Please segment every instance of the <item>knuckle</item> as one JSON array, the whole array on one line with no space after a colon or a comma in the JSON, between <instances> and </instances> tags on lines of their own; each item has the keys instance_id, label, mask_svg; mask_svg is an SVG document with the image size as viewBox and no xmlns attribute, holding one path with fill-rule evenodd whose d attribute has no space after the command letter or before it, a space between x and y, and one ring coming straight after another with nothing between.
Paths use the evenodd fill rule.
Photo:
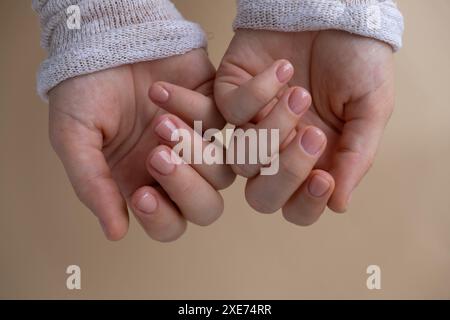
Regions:
<instances>
[{"instance_id":1,"label":"knuckle","mask_svg":"<svg viewBox=\"0 0 450 320\"><path fill-rule=\"evenodd\" d=\"M228 168L227 167L226 172L218 175L218 178L214 178L214 180L210 181L211 184L215 190L223 190L227 188L232 185L235 180L236 176L232 170Z\"/></svg>"},{"instance_id":2,"label":"knuckle","mask_svg":"<svg viewBox=\"0 0 450 320\"><path fill-rule=\"evenodd\" d=\"M260 213L267 214L271 214L276 212L280 208L275 205L273 201L270 201L268 197L264 197L256 195L251 189L247 188L246 187L245 196L247 201L250 206L255 210Z\"/></svg>"},{"instance_id":3,"label":"knuckle","mask_svg":"<svg viewBox=\"0 0 450 320\"><path fill-rule=\"evenodd\" d=\"M233 172L237 175L246 178L251 178L257 175L257 172L259 168L255 167L257 165L252 166L248 165L239 165L233 164L232 167Z\"/></svg>"},{"instance_id":4,"label":"knuckle","mask_svg":"<svg viewBox=\"0 0 450 320\"><path fill-rule=\"evenodd\" d=\"M355 150L345 147L341 147L337 149L338 154L339 153L346 154L348 158L352 159L352 163L358 167L363 169L363 173L366 173L373 167L375 159L376 151L377 150L373 150L366 152L363 153L363 151Z\"/></svg>"},{"instance_id":5,"label":"knuckle","mask_svg":"<svg viewBox=\"0 0 450 320\"><path fill-rule=\"evenodd\" d=\"M163 243L168 243L173 242L179 239L185 232L187 228L186 220L182 220L182 222L178 223L175 221L170 220L166 220L166 221L153 226L152 225L152 229L158 230L158 232L151 230L146 229L146 232L149 237L154 240Z\"/></svg>"},{"instance_id":6,"label":"knuckle","mask_svg":"<svg viewBox=\"0 0 450 320\"><path fill-rule=\"evenodd\" d=\"M294 165L285 161L280 161L279 164L279 171L287 181L303 182L306 179L307 175L304 171L298 168Z\"/></svg>"},{"instance_id":7,"label":"knuckle","mask_svg":"<svg viewBox=\"0 0 450 320\"><path fill-rule=\"evenodd\" d=\"M303 212L299 210L290 206L285 206L282 211L283 216L286 221L293 224L298 226L307 227L312 225L318 221L319 215L315 215L307 212Z\"/></svg>"},{"instance_id":8,"label":"knuckle","mask_svg":"<svg viewBox=\"0 0 450 320\"><path fill-rule=\"evenodd\" d=\"M249 94L257 105L260 106L264 106L270 102L271 98L269 95L268 91L266 89L259 86L253 86L249 88Z\"/></svg>"},{"instance_id":9,"label":"knuckle","mask_svg":"<svg viewBox=\"0 0 450 320\"><path fill-rule=\"evenodd\" d=\"M98 193L100 189L98 187L99 181L97 180L102 179L102 174L98 174L88 177L71 177L71 181L74 188L74 192L81 202L90 208L92 207L92 199L94 195L99 195Z\"/></svg>"}]
</instances>

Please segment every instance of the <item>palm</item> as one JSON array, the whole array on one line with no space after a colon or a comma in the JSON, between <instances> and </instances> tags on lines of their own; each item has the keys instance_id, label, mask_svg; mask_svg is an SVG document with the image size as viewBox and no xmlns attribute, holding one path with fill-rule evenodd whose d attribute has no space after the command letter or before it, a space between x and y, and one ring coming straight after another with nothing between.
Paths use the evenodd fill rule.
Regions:
<instances>
[{"instance_id":1,"label":"palm","mask_svg":"<svg viewBox=\"0 0 450 320\"><path fill-rule=\"evenodd\" d=\"M284 33L265 31L238 30L218 71L218 77L237 85L241 84L263 71L277 60L288 59L294 66L296 72L288 86L300 86L312 93L313 105L299 123L298 127L313 125L320 128L327 136L328 140L327 148L317 165L317 168L331 171L339 186L344 175L349 175L348 169L343 171L342 159L346 159L347 168L359 161L367 161L363 170L368 170L373 154L363 156L365 146L369 150L375 150L379 139L375 136L368 141L364 139L364 129L370 130L372 125L377 128L376 136L382 132L379 125L375 126L376 121L387 121L393 106L393 92L392 51L389 46L377 41L360 37L337 31L306 32L300 33ZM338 211L342 211L344 200L335 205ZM374 145L360 145L366 143Z\"/></svg>"},{"instance_id":2,"label":"palm","mask_svg":"<svg viewBox=\"0 0 450 320\"><path fill-rule=\"evenodd\" d=\"M158 145L158 140L152 129L154 118L165 112L148 99L148 90L154 81L166 81L187 88L199 91L207 95L212 93L212 83L214 76L214 70L204 50L195 50L187 54L166 59L124 66L68 80L53 90L50 95L50 136L56 150L63 148L72 148L68 152L74 156L67 158L68 164L78 161L97 163L101 157L105 158L113 177L117 182L123 196L127 199L141 186L154 184L154 180L149 174L145 166L145 160L152 149ZM91 169L85 167L83 172L68 170L72 183L79 185L84 181L106 174L93 165ZM100 152L85 152L86 148L102 150ZM62 157L66 153L61 150Z\"/></svg>"}]
</instances>

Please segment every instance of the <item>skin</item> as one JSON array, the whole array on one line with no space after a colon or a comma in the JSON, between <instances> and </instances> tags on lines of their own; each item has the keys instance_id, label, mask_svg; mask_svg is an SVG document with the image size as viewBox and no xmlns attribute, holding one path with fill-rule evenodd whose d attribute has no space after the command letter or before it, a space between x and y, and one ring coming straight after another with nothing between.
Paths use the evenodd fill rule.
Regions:
<instances>
[{"instance_id":1,"label":"skin","mask_svg":"<svg viewBox=\"0 0 450 320\"><path fill-rule=\"evenodd\" d=\"M227 120L245 128L280 128L282 140L279 175L269 177L258 176L260 166L233 166L233 171L249 178L246 190L246 197L251 206L262 212L273 212L282 207L286 220L301 225L308 225L316 221L327 206L338 212L345 211L352 191L371 165L381 136L393 108L393 80L392 49L383 43L335 31L303 33L282 33L242 30L237 32L220 67L215 84L215 97L221 112ZM70 79L60 84L50 92L50 141L64 165L78 197L98 218L108 239L119 240L126 234L128 227L128 205L151 238L164 242L175 240L184 233L188 221L201 225L209 225L219 217L223 210L223 200L217 191L230 185L235 177L229 166L171 165L163 174L154 167L154 156L169 152L174 143L157 134L159 125L169 120L179 128L190 128L194 120L202 120L205 128L222 128L225 122L219 113L212 98L215 71L203 50L195 50L187 54L166 59L124 66ZM308 153L301 143L311 129L322 143L315 154ZM292 66L287 78L280 80L278 70L289 62ZM139 202L152 198L151 213L142 211ZM317 179L329 187L317 197ZM290 107L294 99L301 112L295 113Z\"/></svg>"},{"instance_id":2,"label":"skin","mask_svg":"<svg viewBox=\"0 0 450 320\"><path fill-rule=\"evenodd\" d=\"M194 167L184 164L173 166L169 173L161 174L152 166L154 155L167 149L167 142L157 134L156 127L167 118L167 110L176 117L178 125L190 128L194 120L203 120L204 128L222 128L225 122L215 106L212 96L215 71L204 50L198 49L183 55L160 60L124 66L70 79L60 84L50 92L50 141L63 163L76 193L80 199L97 216L108 240L118 240L124 237L128 228L128 204L149 236L160 241L172 241L184 234L187 220L200 225L208 225L218 219L223 210L223 200L217 190L225 188L233 182L235 175L228 166L204 167L200 166ZM143 198L152 199L151 212L143 212L138 205ZM161 98L161 87L166 91Z\"/></svg>"},{"instance_id":3,"label":"skin","mask_svg":"<svg viewBox=\"0 0 450 320\"><path fill-rule=\"evenodd\" d=\"M393 53L390 46L379 41L339 31L287 33L253 30L238 30L228 49L218 70L215 86L215 94L217 105L227 121L242 127L279 128L283 131L280 173L274 176L264 177L258 175L258 168L247 166L232 166L237 174L247 177L246 198L250 205L258 211L268 213L282 208L284 217L289 221L299 225L309 225L317 221L327 206L337 212L346 212L352 193L373 163L379 143L394 106L394 80ZM300 146L303 133L310 127L320 130L326 138L325 146L312 158ZM287 114L291 88L304 89L311 93L311 97L303 96L305 103L312 106L300 115ZM310 191L319 189L311 181L316 178L320 179L323 186L329 185L325 193L317 197ZM293 68L287 78L280 82L277 72L290 63ZM284 117L273 116L274 112L282 115L284 111Z\"/></svg>"}]
</instances>

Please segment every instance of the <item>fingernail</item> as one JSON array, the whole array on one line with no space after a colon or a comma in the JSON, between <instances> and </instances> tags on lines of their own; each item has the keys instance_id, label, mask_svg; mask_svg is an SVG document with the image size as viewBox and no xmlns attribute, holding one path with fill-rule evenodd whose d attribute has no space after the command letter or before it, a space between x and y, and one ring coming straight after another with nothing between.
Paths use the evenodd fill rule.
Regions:
<instances>
[{"instance_id":1,"label":"fingernail","mask_svg":"<svg viewBox=\"0 0 450 320\"><path fill-rule=\"evenodd\" d=\"M165 88L160 85L153 85L150 90L150 94L149 94L152 101L156 102L163 103L167 102L169 99L169 93Z\"/></svg>"},{"instance_id":2,"label":"fingernail","mask_svg":"<svg viewBox=\"0 0 450 320\"><path fill-rule=\"evenodd\" d=\"M151 166L162 175L167 175L171 174L174 170L175 169L175 165L171 160L171 155L166 151L161 151L159 152L154 154L151 159L150 162Z\"/></svg>"},{"instance_id":3,"label":"fingernail","mask_svg":"<svg viewBox=\"0 0 450 320\"><path fill-rule=\"evenodd\" d=\"M157 203L156 199L152 194L147 192L141 198L136 204L137 209L143 213L145 214L149 214L153 213L156 209L157 207Z\"/></svg>"},{"instance_id":4,"label":"fingernail","mask_svg":"<svg viewBox=\"0 0 450 320\"><path fill-rule=\"evenodd\" d=\"M178 129L174 123L170 120L166 118L159 124L155 127L155 131L161 138L166 140L169 141L177 141L179 140L179 136Z\"/></svg>"},{"instance_id":5,"label":"fingernail","mask_svg":"<svg viewBox=\"0 0 450 320\"><path fill-rule=\"evenodd\" d=\"M330 188L330 184L329 181L319 175L315 175L311 180L308 186L309 193L314 197L318 198L322 197L328 192Z\"/></svg>"},{"instance_id":6,"label":"fingernail","mask_svg":"<svg viewBox=\"0 0 450 320\"><path fill-rule=\"evenodd\" d=\"M321 150L325 142L325 136L323 132L317 128L313 127L311 127L306 130L301 139L301 145L305 151L309 154L313 156L317 155Z\"/></svg>"},{"instance_id":7,"label":"fingernail","mask_svg":"<svg viewBox=\"0 0 450 320\"><path fill-rule=\"evenodd\" d=\"M310 97L308 93L306 91L299 88L295 88L292 92L289 98L288 104L291 111L298 115L302 114L309 105L310 103Z\"/></svg>"},{"instance_id":8,"label":"fingernail","mask_svg":"<svg viewBox=\"0 0 450 320\"><path fill-rule=\"evenodd\" d=\"M292 76L294 72L294 69L291 63L287 62L286 62L279 67L278 66L277 72L276 72L278 80L282 83L289 81Z\"/></svg>"}]
</instances>

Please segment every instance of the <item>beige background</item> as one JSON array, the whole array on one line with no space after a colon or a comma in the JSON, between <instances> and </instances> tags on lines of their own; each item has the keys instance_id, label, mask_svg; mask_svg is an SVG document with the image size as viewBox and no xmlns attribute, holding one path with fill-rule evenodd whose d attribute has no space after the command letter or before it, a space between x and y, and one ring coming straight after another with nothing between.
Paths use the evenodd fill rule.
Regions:
<instances>
[{"instance_id":1,"label":"beige background","mask_svg":"<svg viewBox=\"0 0 450 320\"><path fill-rule=\"evenodd\" d=\"M449 0L400 0L399 4L406 17L407 29L404 48L396 57L398 103L374 168L357 191L351 210L347 215L335 215L328 212L317 225L309 228L299 228L284 222L280 215L264 216L254 213L244 202L242 180L224 192L226 211L222 219L212 227L202 228L192 226L181 240L172 244L159 244L148 239L134 220L127 238L118 244L105 241L95 220L74 196L62 167L47 142L47 109L35 94L35 71L45 55L39 47L38 23L28 0L2 0L0 4L0 32L2 41L0 61L0 298L296 298L450 298L450 91L449 87L450 5ZM190 18L200 22L209 33L211 57L216 65L232 36L230 24L234 14L234 0L178 0L179 8ZM65 289L65 269L71 263L82 267L82 290L76 293ZM371 263L382 267L382 291L367 291L365 269Z\"/></svg>"}]
</instances>

